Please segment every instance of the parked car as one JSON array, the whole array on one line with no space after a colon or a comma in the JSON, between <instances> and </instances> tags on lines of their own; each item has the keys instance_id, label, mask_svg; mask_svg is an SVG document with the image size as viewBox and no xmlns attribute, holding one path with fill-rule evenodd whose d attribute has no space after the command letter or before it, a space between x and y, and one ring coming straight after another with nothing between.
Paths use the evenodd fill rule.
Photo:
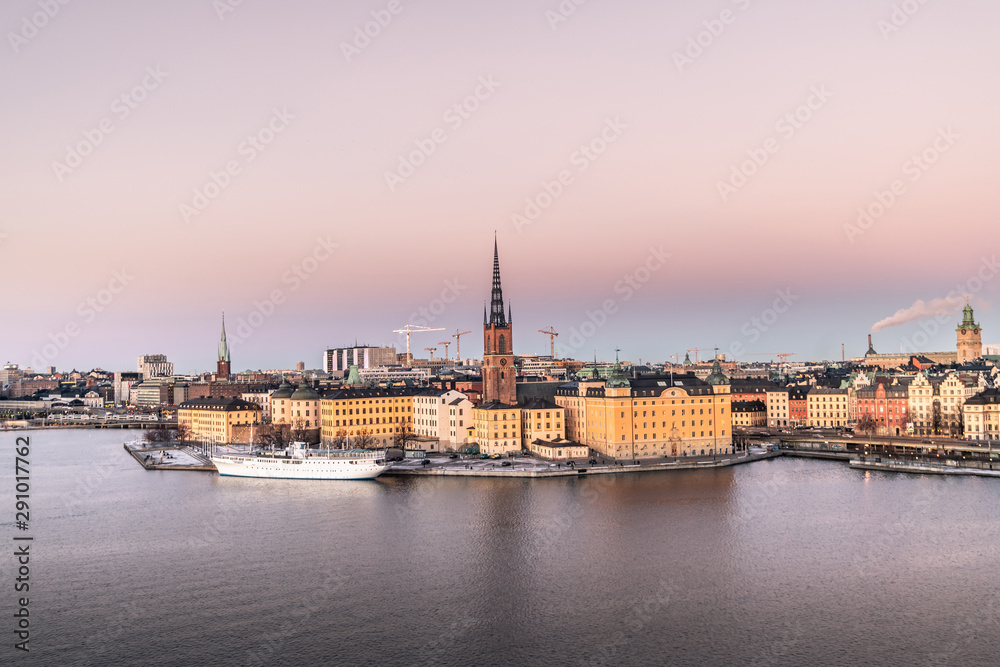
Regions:
<instances>
[{"instance_id":1,"label":"parked car","mask_svg":"<svg viewBox=\"0 0 1000 667\"><path fill-rule=\"evenodd\" d=\"M458 457L458 455L454 453L453 453L449 455L449 459L457 459Z\"/></svg>"},{"instance_id":2,"label":"parked car","mask_svg":"<svg viewBox=\"0 0 1000 667\"><path fill-rule=\"evenodd\" d=\"M421 461L421 465L425 466L430 464L431 463L429 460L425 459Z\"/></svg>"},{"instance_id":3,"label":"parked car","mask_svg":"<svg viewBox=\"0 0 1000 667\"><path fill-rule=\"evenodd\" d=\"M507 467L512 465L510 461L503 461L500 466Z\"/></svg>"}]
</instances>

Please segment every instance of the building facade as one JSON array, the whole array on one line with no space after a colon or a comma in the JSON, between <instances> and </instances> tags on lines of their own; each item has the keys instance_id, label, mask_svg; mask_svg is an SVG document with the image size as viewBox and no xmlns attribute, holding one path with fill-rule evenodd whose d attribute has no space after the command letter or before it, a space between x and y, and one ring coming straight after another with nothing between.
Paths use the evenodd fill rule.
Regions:
<instances>
[{"instance_id":1,"label":"building facade","mask_svg":"<svg viewBox=\"0 0 1000 667\"><path fill-rule=\"evenodd\" d=\"M326 373L345 372L353 365L363 370L387 366L397 366L397 353L395 347L353 346L355 347L333 348L325 350L323 367Z\"/></svg>"},{"instance_id":2,"label":"building facade","mask_svg":"<svg viewBox=\"0 0 1000 667\"><path fill-rule=\"evenodd\" d=\"M780 428L790 426L789 401L789 391L785 388L770 389L766 393L767 417L767 423L770 428Z\"/></svg>"},{"instance_id":3,"label":"building facade","mask_svg":"<svg viewBox=\"0 0 1000 667\"><path fill-rule=\"evenodd\" d=\"M261 423L261 411L258 405L236 398L200 398L181 403L177 409L178 426L186 432L186 439L201 442L221 444L228 443L249 444L253 436L253 427Z\"/></svg>"},{"instance_id":4,"label":"building facade","mask_svg":"<svg viewBox=\"0 0 1000 667\"><path fill-rule=\"evenodd\" d=\"M994 442L1000 440L1000 389L994 388L989 388L969 398L963 405L963 419L965 426L964 438L968 440L977 441Z\"/></svg>"},{"instance_id":5,"label":"building facade","mask_svg":"<svg viewBox=\"0 0 1000 667\"><path fill-rule=\"evenodd\" d=\"M395 437L399 432L413 432L413 404L416 391L408 388L392 389L351 388L334 390L320 398L320 439L326 446L354 446L367 440L378 446L392 446Z\"/></svg>"},{"instance_id":6,"label":"building facade","mask_svg":"<svg viewBox=\"0 0 1000 667\"><path fill-rule=\"evenodd\" d=\"M616 362L616 368L609 379L569 383L558 389L555 402L565 409L566 431L571 440L578 441L603 456L614 459L630 459L727 454L732 452L732 417L730 409L729 383L717 362L704 381L693 375L643 376L629 380Z\"/></svg>"},{"instance_id":7,"label":"building facade","mask_svg":"<svg viewBox=\"0 0 1000 667\"><path fill-rule=\"evenodd\" d=\"M157 354L151 355L139 355L137 362L137 372L141 373L144 380L159 377L168 377L174 375L174 364L167 361L167 355Z\"/></svg>"},{"instance_id":8,"label":"building facade","mask_svg":"<svg viewBox=\"0 0 1000 667\"><path fill-rule=\"evenodd\" d=\"M810 390L807 396L807 425L820 428L837 427L843 427L847 425L850 418L847 389L817 387Z\"/></svg>"}]
</instances>

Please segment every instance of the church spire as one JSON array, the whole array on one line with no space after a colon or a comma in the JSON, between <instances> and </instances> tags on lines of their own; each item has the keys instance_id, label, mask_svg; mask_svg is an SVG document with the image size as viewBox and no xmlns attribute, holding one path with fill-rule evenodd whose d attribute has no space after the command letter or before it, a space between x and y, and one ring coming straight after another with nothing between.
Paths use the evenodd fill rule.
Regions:
<instances>
[{"instance_id":1,"label":"church spire","mask_svg":"<svg viewBox=\"0 0 1000 667\"><path fill-rule=\"evenodd\" d=\"M230 355L226 336L224 318L224 312L223 310L222 319L222 332L219 346L217 362L230 362Z\"/></svg>"},{"instance_id":2,"label":"church spire","mask_svg":"<svg viewBox=\"0 0 1000 667\"><path fill-rule=\"evenodd\" d=\"M490 316L489 324L503 327L507 327L507 319L504 310L499 266L497 242L495 236L494 250L493 277Z\"/></svg>"}]
</instances>

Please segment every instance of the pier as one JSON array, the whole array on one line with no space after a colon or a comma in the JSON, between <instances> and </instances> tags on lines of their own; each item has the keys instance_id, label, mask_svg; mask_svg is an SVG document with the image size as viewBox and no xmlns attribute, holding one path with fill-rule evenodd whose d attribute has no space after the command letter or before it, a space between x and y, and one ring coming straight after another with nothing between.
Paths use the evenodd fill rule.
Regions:
<instances>
[{"instance_id":1,"label":"pier","mask_svg":"<svg viewBox=\"0 0 1000 667\"><path fill-rule=\"evenodd\" d=\"M657 460L644 460L638 463L627 462L591 464L574 463L573 467L566 462L555 462L532 458L518 458L498 460L484 459L442 459L438 457L423 459L411 459L394 465L382 475L504 477L508 478L573 477L613 474L651 473L684 470L696 470L728 467L783 456L781 450L755 454L745 453L707 457L694 457L680 458L667 461ZM511 461L511 466L502 466L503 461ZM421 463L425 460L431 462L425 466Z\"/></svg>"},{"instance_id":2,"label":"pier","mask_svg":"<svg viewBox=\"0 0 1000 667\"><path fill-rule=\"evenodd\" d=\"M216 472L216 468L208 456L196 448L184 445L160 445L152 447L143 447L141 443L125 443L124 447L145 470L187 470Z\"/></svg>"}]
</instances>

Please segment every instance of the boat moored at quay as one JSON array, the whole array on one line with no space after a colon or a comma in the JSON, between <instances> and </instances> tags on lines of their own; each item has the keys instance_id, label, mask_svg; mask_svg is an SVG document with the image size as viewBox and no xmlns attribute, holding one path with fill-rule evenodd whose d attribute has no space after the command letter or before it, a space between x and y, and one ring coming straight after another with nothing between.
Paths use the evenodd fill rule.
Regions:
<instances>
[{"instance_id":1,"label":"boat moored at quay","mask_svg":"<svg viewBox=\"0 0 1000 667\"><path fill-rule=\"evenodd\" d=\"M245 454L234 453L212 455L211 460L221 476L254 477L258 478L335 480L352 479L374 479L390 467L385 450L358 449L308 450L304 443L296 442L283 450L269 451L258 451Z\"/></svg>"}]
</instances>

